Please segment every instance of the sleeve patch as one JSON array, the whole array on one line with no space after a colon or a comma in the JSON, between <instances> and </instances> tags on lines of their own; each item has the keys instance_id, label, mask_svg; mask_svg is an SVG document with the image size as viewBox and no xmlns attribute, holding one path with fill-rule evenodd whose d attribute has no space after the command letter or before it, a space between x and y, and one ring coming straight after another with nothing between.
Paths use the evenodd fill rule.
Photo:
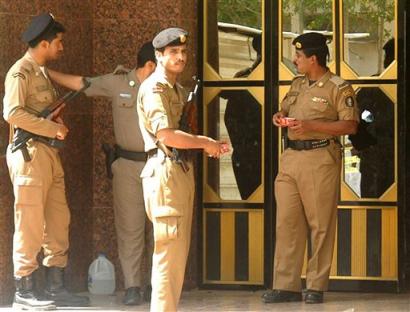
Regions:
<instances>
[{"instance_id":1,"label":"sleeve patch","mask_svg":"<svg viewBox=\"0 0 410 312\"><path fill-rule=\"evenodd\" d=\"M24 80L26 79L26 78L24 74L20 72L17 72L12 75L13 78L20 78Z\"/></svg>"},{"instance_id":2,"label":"sleeve patch","mask_svg":"<svg viewBox=\"0 0 410 312\"><path fill-rule=\"evenodd\" d=\"M352 96L348 96L345 100L345 103L347 107L353 107L354 105L354 100Z\"/></svg>"},{"instance_id":3,"label":"sleeve patch","mask_svg":"<svg viewBox=\"0 0 410 312\"><path fill-rule=\"evenodd\" d=\"M114 71L113 74L116 75L123 75L127 74L130 70L121 65L118 65Z\"/></svg>"},{"instance_id":4,"label":"sleeve patch","mask_svg":"<svg viewBox=\"0 0 410 312\"><path fill-rule=\"evenodd\" d=\"M343 97L352 97L354 94L354 92L352 88L349 88L345 90L342 92Z\"/></svg>"},{"instance_id":5,"label":"sleeve patch","mask_svg":"<svg viewBox=\"0 0 410 312\"><path fill-rule=\"evenodd\" d=\"M154 87L153 85L152 92L155 93L162 93L164 92L164 88L160 85L155 85Z\"/></svg>"}]
</instances>

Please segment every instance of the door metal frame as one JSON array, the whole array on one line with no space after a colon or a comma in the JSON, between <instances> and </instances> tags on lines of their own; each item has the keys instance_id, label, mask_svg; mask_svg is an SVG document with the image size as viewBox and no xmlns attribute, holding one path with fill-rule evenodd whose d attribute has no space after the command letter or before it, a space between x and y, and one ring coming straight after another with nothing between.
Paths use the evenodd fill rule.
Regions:
<instances>
[{"instance_id":1,"label":"door metal frame","mask_svg":"<svg viewBox=\"0 0 410 312\"><path fill-rule=\"evenodd\" d=\"M278 75L279 55L277 43L280 39L278 29L279 14L278 9L280 0L264 0L265 36L265 52L264 56L265 70L265 79L262 84L245 81L204 81L203 87L232 87L263 86L265 90L265 170L274 174L265 174L264 182L265 186L264 202L263 206L265 215L264 219L265 227L264 244L265 248L264 261L264 287L269 287L272 283L272 274L274 246L275 213L276 209L273 194L273 181L278 169L278 162L277 158L279 147L278 130L272 126L271 117L279 100L279 86L290 85L291 81L281 82ZM388 83L397 84L397 108L398 120L397 124L398 194L397 202L398 212L398 282L392 281L357 280L330 280L330 289L334 290L365 291L399 291L403 289L406 278L405 266L410 262L406 248L410 248L410 242L406 242L406 210L409 194L406 189L407 175L406 168L410 167L405 153L410 139L407 129L407 120L410 120L410 111L405 105L409 90L406 86L407 76L406 70L407 56L406 52L408 32L406 34L407 11L410 5L404 0L398 0L397 21L397 60L398 64L397 79L389 81L385 79L364 79L354 80L354 84L384 84ZM199 158L197 175L198 179L197 188L198 211L197 216L198 232L198 285L202 288L224 289L255 288L251 286L235 285L211 285L203 283L203 231L202 227L204 206L202 190L203 172L203 159ZM197 65L199 77L203 78L203 54L204 44L203 40L204 24L203 0L198 0L198 52ZM356 206L391 205L393 202L379 202L354 201L338 203L342 205ZM340 40L336 40L335 50L336 72L340 74ZM206 207L222 208L236 206L246 207L246 204L215 203ZM199 97L198 107L199 119L203 121L202 88ZM334 30L336 34L340 33L340 15L335 13ZM341 0L334 0L336 9L339 10ZM204 125L200 122L200 131Z\"/></svg>"}]
</instances>

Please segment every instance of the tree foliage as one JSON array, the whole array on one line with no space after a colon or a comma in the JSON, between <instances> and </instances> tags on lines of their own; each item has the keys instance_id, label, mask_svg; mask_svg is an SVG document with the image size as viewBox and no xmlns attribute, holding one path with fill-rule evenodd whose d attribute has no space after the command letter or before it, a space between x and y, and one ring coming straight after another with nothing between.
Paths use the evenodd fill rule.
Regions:
<instances>
[{"instance_id":1,"label":"tree foliage","mask_svg":"<svg viewBox=\"0 0 410 312\"><path fill-rule=\"evenodd\" d=\"M345 22L345 32L354 33L369 33L371 38L385 40L393 35L386 25L394 20L394 0L343 0L343 6ZM333 30L333 0L283 0L282 2L284 29L290 31L290 19L297 14L301 17L304 29L313 30ZM222 22L238 24L261 29L262 16L261 7L261 0L208 0L217 2L218 10L218 21Z\"/></svg>"},{"instance_id":2,"label":"tree foliage","mask_svg":"<svg viewBox=\"0 0 410 312\"><path fill-rule=\"evenodd\" d=\"M394 0L344 0L343 4L345 31L347 33L369 33L371 39L378 39L385 40L392 36L391 32L387 24L394 20ZM283 0L283 9L285 29L290 27L290 18L296 14L301 16L304 29L311 30L326 30L331 31L333 23L333 0Z\"/></svg>"},{"instance_id":3,"label":"tree foliage","mask_svg":"<svg viewBox=\"0 0 410 312\"><path fill-rule=\"evenodd\" d=\"M218 2L218 21L227 23L231 23L261 29L262 13L261 0L210 0Z\"/></svg>"}]
</instances>

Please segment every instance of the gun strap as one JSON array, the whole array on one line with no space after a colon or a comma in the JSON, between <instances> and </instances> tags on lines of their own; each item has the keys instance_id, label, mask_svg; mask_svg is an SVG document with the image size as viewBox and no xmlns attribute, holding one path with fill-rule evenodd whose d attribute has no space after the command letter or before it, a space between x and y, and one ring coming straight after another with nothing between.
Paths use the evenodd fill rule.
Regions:
<instances>
[{"instance_id":1,"label":"gun strap","mask_svg":"<svg viewBox=\"0 0 410 312\"><path fill-rule=\"evenodd\" d=\"M21 150L23 157L24 161L27 162L31 161L31 157L29 153L28 154L28 150L27 146L25 146L21 148Z\"/></svg>"}]
</instances>

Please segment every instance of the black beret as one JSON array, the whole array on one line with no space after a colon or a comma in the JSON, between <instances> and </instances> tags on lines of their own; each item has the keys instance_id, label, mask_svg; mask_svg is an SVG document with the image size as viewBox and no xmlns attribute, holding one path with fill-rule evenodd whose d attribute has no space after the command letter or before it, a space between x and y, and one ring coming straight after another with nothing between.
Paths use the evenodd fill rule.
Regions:
<instances>
[{"instance_id":1,"label":"black beret","mask_svg":"<svg viewBox=\"0 0 410 312\"><path fill-rule=\"evenodd\" d=\"M154 38L152 42L155 49L158 49L163 48L167 46L172 46L184 44L186 43L188 32L180 28L168 28L164 30L163 30L157 34Z\"/></svg>"},{"instance_id":2,"label":"black beret","mask_svg":"<svg viewBox=\"0 0 410 312\"><path fill-rule=\"evenodd\" d=\"M151 61L155 63L156 63L155 51L153 45L151 41L144 43L139 50L137 56L137 60L138 66L143 66L147 61Z\"/></svg>"},{"instance_id":3,"label":"black beret","mask_svg":"<svg viewBox=\"0 0 410 312\"><path fill-rule=\"evenodd\" d=\"M22 35L22 40L27 43L34 40L54 26L55 22L53 15L50 13L44 13L42 14L37 16L33 18L31 22L25 31Z\"/></svg>"},{"instance_id":4,"label":"black beret","mask_svg":"<svg viewBox=\"0 0 410 312\"><path fill-rule=\"evenodd\" d=\"M322 34L315 32L311 32L300 35L294 39L292 43L296 48L297 49L318 49L325 48L327 47L326 42L327 42L327 38Z\"/></svg>"}]
</instances>

